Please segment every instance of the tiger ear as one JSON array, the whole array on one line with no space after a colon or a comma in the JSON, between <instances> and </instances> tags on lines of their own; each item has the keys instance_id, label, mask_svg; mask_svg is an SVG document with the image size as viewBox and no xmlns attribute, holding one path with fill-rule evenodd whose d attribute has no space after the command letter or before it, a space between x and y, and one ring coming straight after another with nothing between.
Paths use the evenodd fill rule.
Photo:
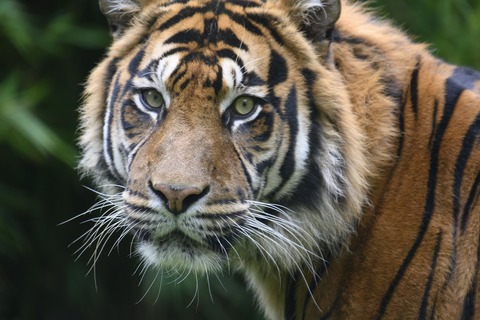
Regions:
<instances>
[{"instance_id":1,"label":"tiger ear","mask_svg":"<svg viewBox=\"0 0 480 320\"><path fill-rule=\"evenodd\" d=\"M100 11L104 14L108 21L110 28L110 32L114 39L118 38L122 34L124 30L130 23L134 15L141 10L141 4L142 0L99 0Z\"/></svg>"},{"instance_id":2,"label":"tiger ear","mask_svg":"<svg viewBox=\"0 0 480 320\"><path fill-rule=\"evenodd\" d=\"M326 42L324 41L330 42L332 33L336 22L340 16L341 10L341 0L283 0L289 11L292 18L296 21L300 28L310 40L316 43Z\"/></svg>"}]
</instances>

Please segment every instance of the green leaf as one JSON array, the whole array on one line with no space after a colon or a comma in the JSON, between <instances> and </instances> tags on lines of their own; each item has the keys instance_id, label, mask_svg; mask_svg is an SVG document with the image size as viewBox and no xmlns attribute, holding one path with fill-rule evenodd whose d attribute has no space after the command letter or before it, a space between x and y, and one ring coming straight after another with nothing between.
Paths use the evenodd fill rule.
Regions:
<instances>
[{"instance_id":1,"label":"green leaf","mask_svg":"<svg viewBox=\"0 0 480 320\"><path fill-rule=\"evenodd\" d=\"M33 146L38 150L46 154L50 154L63 162L69 166L73 166L75 162L75 152L73 148L62 140L59 136L37 117L33 111L34 105L39 105L46 94L46 88L40 84L31 86L33 87L29 90L20 91L20 79L15 73L0 85L0 124L5 128L9 128L8 135L2 138L8 142L15 148L19 150L28 150L17 145L20 140L14 135L20 135ZM6 133L4 129L3 134Z\"/></svg>"}]
</instances>

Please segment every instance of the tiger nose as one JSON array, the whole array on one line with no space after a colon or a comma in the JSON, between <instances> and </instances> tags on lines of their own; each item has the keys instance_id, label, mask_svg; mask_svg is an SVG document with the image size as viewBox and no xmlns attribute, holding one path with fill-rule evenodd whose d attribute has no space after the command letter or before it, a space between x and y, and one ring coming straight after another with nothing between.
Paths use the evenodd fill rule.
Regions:
<instances>
[{"instance_id":1,"label":"tiger nose","mask_svg":"<svg viewBox=\"0 0 480 320\"><path fill-rule=\"evenodd\" d=\"M177 214L183 213L188 207L199 200L208 193L208 186L197 187L165 184L156 183L151 185L152 190L162 199L166 202L168 208L172 213Z\"/></svg>"}]
</instances>

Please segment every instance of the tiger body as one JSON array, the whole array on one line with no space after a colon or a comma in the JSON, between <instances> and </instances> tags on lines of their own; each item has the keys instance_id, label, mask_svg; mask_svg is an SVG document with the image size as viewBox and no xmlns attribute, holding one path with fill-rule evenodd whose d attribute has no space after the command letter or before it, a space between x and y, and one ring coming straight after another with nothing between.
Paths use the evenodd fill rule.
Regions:
<instances>
[{"instance_id":1,"label":"tiger body","mask_svg":"<svg viewBox=\"0 0 480 320\"><path fill-rule=\"evenodd\" d=\"M367 12L362 6L346 2L335 1L153 1L123 1L102 1L102 8L114 27L114 41L105 59L94 69L87 84L85 102L81 110L81 167L105 191L122 198L110 222L118 220L118 227L133 234L138 243L138 253L149 265L198 272L216 272L227 266L242 271L269 319L472 319L479 316L478 266L480 259L480 207L478 203L480 162L480 74L467 68L449 65L432 56L424 45L412 42L406 35Z\"/></svg>"}]
</instances>

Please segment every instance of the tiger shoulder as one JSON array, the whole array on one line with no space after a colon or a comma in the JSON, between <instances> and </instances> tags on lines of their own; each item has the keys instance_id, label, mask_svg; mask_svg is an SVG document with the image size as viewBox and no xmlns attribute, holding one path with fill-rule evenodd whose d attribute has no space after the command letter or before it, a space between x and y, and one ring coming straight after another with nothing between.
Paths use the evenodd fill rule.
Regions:
<instances>
[{"instance_id":1,"label":"tiger shoulder","mask_svg":"<svg viewBox=\"0 0 480 320\"><path fill-rule=\"evenodd\" d=\"M95 247L95 263L112 231L119 230L119 242L129 233L143 264L173 274L191 272L197 274L216 273L231 268L243 273L267 319L480 319L479 278L480 248L480 72L449 64L433 56L426 45L414 42L404 33L360 4L341 0L100 0L100 7L110 23L113 40L103 60L92 70L85 88L85 98L80 110L80 168L111 201L109 213L99 219L85 245Z\"/></svg>"}]
</instances>

